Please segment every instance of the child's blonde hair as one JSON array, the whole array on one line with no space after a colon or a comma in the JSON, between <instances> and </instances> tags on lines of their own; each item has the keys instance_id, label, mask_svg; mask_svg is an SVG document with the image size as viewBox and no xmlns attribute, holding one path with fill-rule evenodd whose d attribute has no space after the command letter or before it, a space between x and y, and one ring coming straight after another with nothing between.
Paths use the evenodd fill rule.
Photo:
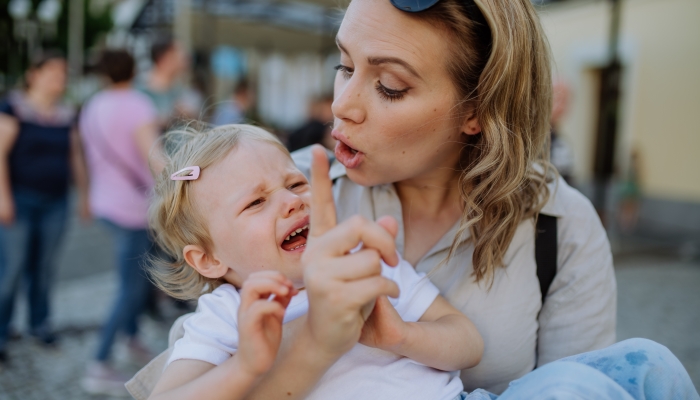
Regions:
<instances>
[{"instance_id":1,"label":"child's blonde hair","mask_svg":"<svg viewBox=\"0 0 700 400\"><path fill-rule=\"evenodd\" d=\"M149 210L149 222L156 241L168 257L154 257L151 262L150 275L156 285L167 294L183 300L195 299L219 286L223 282L202 276L184 260L183 250L186 245L197 245L209 253L213 246L208 228L197 207L197 202L192 192L192 186L196 181L171 180L171 175L183 168L191 166L199 166L202 174L207 174L207 168L221 160L243 139L255 140L272 144L289 156L289 152L276 137L263 129L248 125L225 125L209 129L201 130L190 128L168 132L162 139L163 154L166 165L164 169L156 178L153 197Z\"/></svg>"}]
</instances>

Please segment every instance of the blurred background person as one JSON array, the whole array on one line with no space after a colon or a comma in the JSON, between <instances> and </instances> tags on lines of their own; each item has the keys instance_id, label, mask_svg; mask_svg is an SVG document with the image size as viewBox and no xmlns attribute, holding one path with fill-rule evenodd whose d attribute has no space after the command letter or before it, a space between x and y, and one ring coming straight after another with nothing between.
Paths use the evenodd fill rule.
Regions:
<instances>
[{"instance_id":1,"label":"blurred background person","mask_svg":"<svg viewBox=\"0 0 700 400\"><path fill-rule=\"evenodd\" d=\"M569 109L570 99L570 88L562 79L556 79L553 84L553 106L551 116L550 147L550 161L557 169L562 177L572 186L572 177L574 166L573 152L570 146L563 137L559 134L560 124Z\"/></svg>"},{"instance_id":2,"label":"blurred background person","mask_svg":"<svg viewBox=\"0 0 700 400\"><path fill-rule=\"evenodd\" d=\"M144 364L151 358L151 353L138 338L139 328L139 317L144 310L149 293L152 287L144 268L146 257L153 251L154 246L149 236L147 219L148 193L154 184L148 165L149 153L156 143L159 133L157 112L148 97L133 88L134 60L130 54L123 50L108 50L103 53L99 66L112 83L106 89L98 93L85 105L80 118L80 131L84 141L90 173L90 211L111 231L116 252L116 265L119 277L119 290L111 312L103 328L95 358L87 367L86 374L82 381L83 388L90 393L117 394L125 393L123 386L127 378L109 365L110 354L118 332L122 331L128 338L127 347L132 358ZM154 170L162 168L156 159Z\"/></svg>"},{"instance_id":3,"label":"blurred background person","mask_svg":"<svg viewBox=\"0 0 700 400\"><path fill-rule=\"evenodd\" d=\"M331 107L333 102L333 96L329 94L325 94L314 99L309 103L308 120L303 125L291 133L288 139L288 147L291 152L314 144L321 144L329 150L334 150L336 141L332 138L331 134L333 118L333 115Z\"/></svg>"},{"instance_id":4,"label":"blurred background person","mask_svg":"<svg viewBox=\"0 0 700 400\"><path fill-rule=\"evenodd\" d=\"M187 54L179 43L169 36L156 39L151 47L151 53L152 69L142 78L137 80L135 87L148 96L156 108L161 131L167 130L169 126L184 114L182 102L183 97L186 93L181 81L187 70L189 65Z\"/></svg>"},{"instance_id":5,"label":"blurred background person","mask_svg":"<svg viewBox=\"0 0 700 400\"><path fill-rule=\"evenodd\" d=\"M238 124L246 122L246 116L251 110L255 102L255 95L249 83L246 79L241 79L236 85L229 100L226 100L218 104L210 123L216 126L230 124Z\"/></svg>"},{"instance_id":6,"label":"blurred background person","mask_svg":"<svg viewBox=\"0 0 700 400\"><path fill-rule=\"evenodd\" d=\"M627 234L633 233L637 225L642 198L641 182L642 168L641 157L638 149L633 149L630 159L630 164L627 172L624 176L619 185L619 192L618 215L617 213L619 227L622 233Z\"/></svg>"},{"instance_id":7,"label":"blurred background person","mask_svg":"<svg viewBox=\"0 0 700 400\"><path fill-rule=\"evenodd\" d=\"M7 343L16 292L23 277L27 283L30 335L38 339L41 344L50 345L57 340L50 323L50 289L60 242L66 226L69 185L71 170L79 192L79 202L82 216L87 218L87 181L80 143L74 128L75 111L62 103L67 77L67 64L62 54L56 51L48 51L33 62L26 74L26 90L12 92L0 103L0 243L4 257L0 262L0 362L7 362Z\"/></svg>"}]
</instances>

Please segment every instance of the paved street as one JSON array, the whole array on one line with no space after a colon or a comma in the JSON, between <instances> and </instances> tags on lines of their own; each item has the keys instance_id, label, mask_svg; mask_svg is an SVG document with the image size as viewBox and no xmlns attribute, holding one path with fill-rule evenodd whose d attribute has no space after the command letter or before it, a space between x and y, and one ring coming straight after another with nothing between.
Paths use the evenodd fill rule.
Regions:
<instances>
[{"instance_id":1,"label":"paved street","mask_svg":"<svg viewBox=\"0 0 700 400\"><path fill-rule=\"evenodd\" d=\"M42 400L57 399L84 400L111 399L107 397L96 397L83 394L78 383L87 361L95 350L99 325L110 306L116 286L116 277L111 270L112 253L106 233L99 225L83 226L73 220L61 259L57 285L54 295L54 307L55 325L62 337L57 349L47 350L24 338L12 342L10 352L12 367L0 373L0 399ZM618 339L637 337L650 338L667 346L680 358L691 375L696 387L700 386L700 295L700 261L679 261L676 257L634 256L627 255L616 260L619 295L618 306ZM156 323L145 317L144 326L145 341L155 352L165 348L168 325ZM117 366L127 373L134 373L139 367L124 357L122 347L116 346ZM21 300L17 314L17 327L23 328L27 305Z\"/></svg>"}]
</instances>

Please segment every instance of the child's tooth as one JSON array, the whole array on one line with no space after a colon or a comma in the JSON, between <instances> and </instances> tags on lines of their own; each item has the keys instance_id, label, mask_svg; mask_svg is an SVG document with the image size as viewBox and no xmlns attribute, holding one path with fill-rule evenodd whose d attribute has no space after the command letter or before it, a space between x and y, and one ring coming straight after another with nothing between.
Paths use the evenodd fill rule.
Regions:
<instances>
[{"instance_id":1,"label":"child's tooth","mask_svg":"<svg viewBox=\"0 0 700 400\"><path fill-rule=\"evenodd\" d=\"M296 233L299 233L304 229L300 228L296 230Z\"/></svg>"},{"instance_id":2,"label":"child's tooth","mask_svg":"<svg viewBox=\"0 0 700 400\"><path fill-rule=\"evenodd\" d=\"M288 240L286 241L290 240L290 236L286 236L288 237L284 240Z\"/></svg>"},{"instance_id":3,"label":"child's tooth","mask_svg":"<svg viewBox=\"0 0 700 400\"><path fill-rule=\"evenodd\" d=\"M293 232L289 235L291 236L295 236L296 234L296 232Z\"/></svg>"}]
</instances>

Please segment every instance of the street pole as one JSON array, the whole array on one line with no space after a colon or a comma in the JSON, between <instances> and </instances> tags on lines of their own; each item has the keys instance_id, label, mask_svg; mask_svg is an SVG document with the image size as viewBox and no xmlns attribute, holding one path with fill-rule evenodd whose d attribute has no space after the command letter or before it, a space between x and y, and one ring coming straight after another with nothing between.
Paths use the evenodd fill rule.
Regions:
<instances>
[{"instance_id":1,"label":"street pole","mask_svg":"<svg viewBox=\"0 0 700 400\"><path fill-rule=\"evenodd\" d=\"M82 75L84 53L83 49L84 41L84 0L69 0L68 50L69 73L72 81L77 82Z\"/></svg>"},{"instance_id":2,"label":"street pole","mask_svg":"<svg viewBox=\"0 0 700 400\"><path fill-rule=\"evenodd\" d=\"M608 63L601 71L600 112L594 169L595 182L594 204L605 226L607 224L605 211L607 207L608 192L615 170L615 159L617 136L617 131L619 123L619 110L620 88L622 70L619 55L619 44L621 9L621 0L610 0L612 4L610 32L608 47Z\"/></svg>"}]
</instances>

